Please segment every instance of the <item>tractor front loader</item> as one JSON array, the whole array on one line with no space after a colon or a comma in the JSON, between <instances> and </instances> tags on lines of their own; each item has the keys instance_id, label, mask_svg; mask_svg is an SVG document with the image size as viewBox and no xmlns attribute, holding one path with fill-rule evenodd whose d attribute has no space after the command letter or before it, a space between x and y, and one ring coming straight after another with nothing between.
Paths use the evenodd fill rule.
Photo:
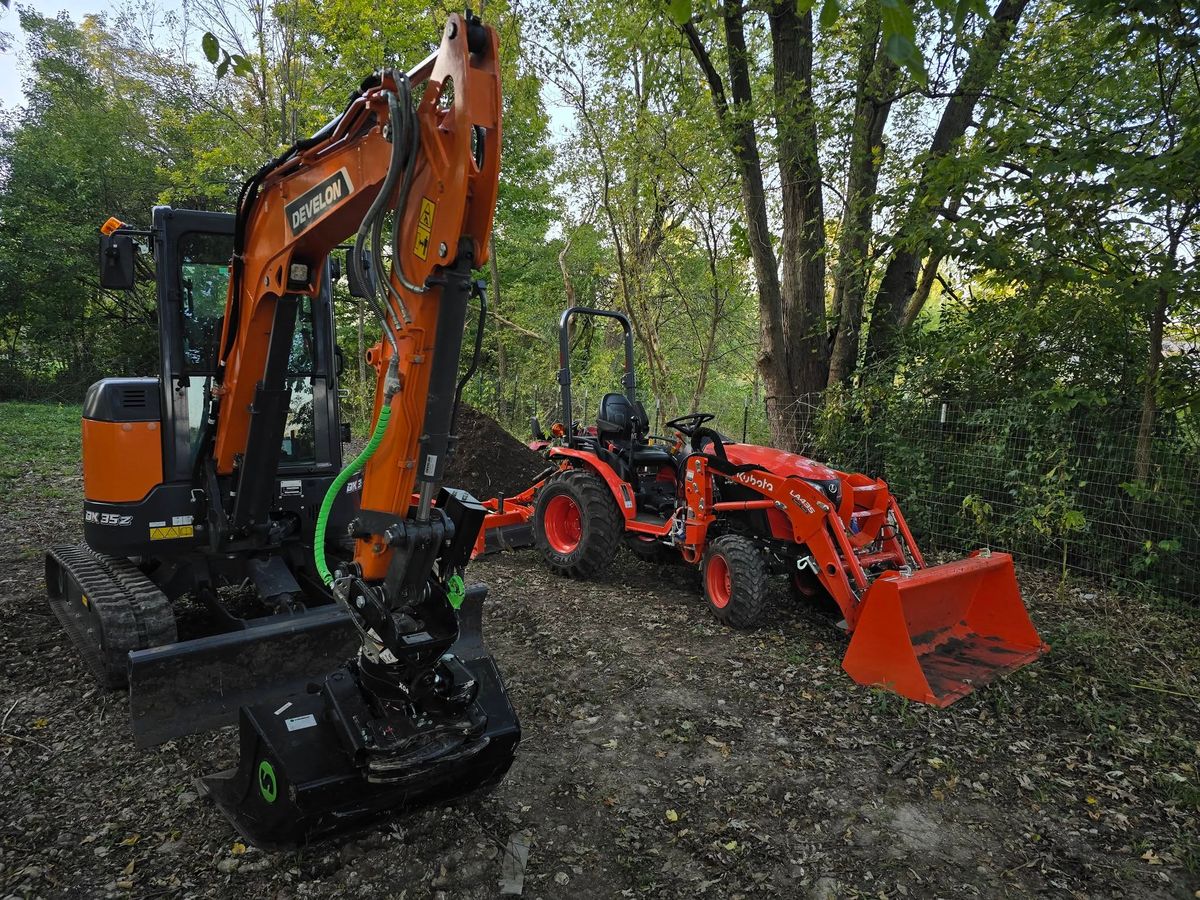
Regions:
<instances>
[{"instance_id":1,"label":"tractor front loader","mask_svg":"<svg viewBox=\"0 0 1200 900\"><path fill-rule=\"evenodd\" d=\"M1010 555L982 550L961 561L935 566L927 565L893 495L882 480L835 470L800 455L735 441L707 426L714 415L694 412L666 423L675 437L650 436L648 417L636 398L632 328L621 313L572 307L560 319L560 381L565 424L560 441L544 449L554 470L519 496L485 501L489 514L475 552L536 544L552 572L585 579L609 567L622 543L643 560L676 558L700 568L705 600L719 621L736 628L760 625L773 598L773 580L782 576L802 598L832 600L840 612L842 626L852 637L842 665L857 683L883 686L916 701L944 707L1000 675L1023 666L1047 651L1024 608ZM622 324L625 347L624 392L604 395L593 434L572 422L568 325L575 315L606 317Z\"/></svg>"}]
</instances>

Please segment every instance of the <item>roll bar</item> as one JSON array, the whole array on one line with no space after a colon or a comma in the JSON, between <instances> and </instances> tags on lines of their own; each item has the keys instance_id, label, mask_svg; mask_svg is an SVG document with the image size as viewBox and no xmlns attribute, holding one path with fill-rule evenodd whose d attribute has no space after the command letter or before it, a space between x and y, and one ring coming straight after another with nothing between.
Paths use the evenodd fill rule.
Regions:
<instances>
[{"instance_id":1,"label":"roll bar","mask_svg":"<svg viewBox=\"0 0 1200 900\"><path fill-rule=\"evenodd\" d=\"M568 446L574 446L575 439L572 412L569 331L570 320L577 315L583 316L614 319L620 322L624 332L625 370L622 381L627 399L632 403L636 402L636 378L634 368L634 350L632 326L627 316L617 311L603 310L580 306L572 306L565 310L560 318L559 337L560 368L558 374L558 382L561 388L561 392Z\"/></svg>"}]
</instances>

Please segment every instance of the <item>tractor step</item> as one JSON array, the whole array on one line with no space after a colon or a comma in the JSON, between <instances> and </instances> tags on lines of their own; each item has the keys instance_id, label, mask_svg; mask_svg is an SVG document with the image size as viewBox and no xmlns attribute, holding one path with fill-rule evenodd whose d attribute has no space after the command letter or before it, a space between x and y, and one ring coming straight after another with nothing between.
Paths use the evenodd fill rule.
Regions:
<instances>
[{"instance_id":1,"label":"tractor step","mask_svg":"<svg viewBox=\"0 0 1200 900\"><path fill-rule=\"evenodd\" d=\"M132 651L174 642L176 638L175 620L170 603L158 587L127 559L98 553L85 544L52 548L46 555L46 580L48 605L63 626L76 650L101 683L110 688L124 687L128 682L128 655Z\"/></svg>"}]
</instances>

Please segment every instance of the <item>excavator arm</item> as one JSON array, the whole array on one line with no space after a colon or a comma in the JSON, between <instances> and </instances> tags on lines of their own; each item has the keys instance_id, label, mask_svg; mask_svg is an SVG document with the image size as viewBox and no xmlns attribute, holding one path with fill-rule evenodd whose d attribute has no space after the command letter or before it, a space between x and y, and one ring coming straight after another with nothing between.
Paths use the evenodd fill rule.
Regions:
<instances>
[{"instance_id":1,"label":"excavator arm","mask_svg":"<svg viewBox=\"0 0 1200 900\"><path fill-rule=\"evenodd\" d=\"M477 21L450 16L439 49L408 74L390 70L365 82L342 114L313 136L266 165L245 184L238 204L231 283L221 339L209 455L215 476L236 479L233 503L212 533L228 541L265 526L288 401L285 378L297 300L318 293L320 267L332 249L349 235L357 236L351 265L370 264L364 279L381 294L375 303L385 338L368 356L377 373L375 417L389 404L393 417L365 473L362 500L366 508L406 516L415 483L421 481L424 516L447 459L455 381L472 268L485 264L498 187L501 98L495 33ZM362 540L356 556L366 578L382 577L390 555L372 551L379 541ZM391 238L391 272L384 273L382 241ZM389 229L383 219L394 210L394 225Z\"/></svg>"},{"instance_id":2,"label":"excavator arm","mask_svg":"<svg viewBox=\"0 0 1200 900\"><path fill-rule=\"evenodd\" d=\"M198 482L210 485L206 510L213 549L269 548L286 524L271 518L272 489L290 397L285 380L298 299L317 294L319 274L331 249L354 234L350 278L364 284L382 328L382 339L367 355L376 373L375 428L365 451L333 481L318 517L313 543L315 569L362 636L358 656L328 675L316 675L306 691L240 709L241 759L238 768L203 779L209 794L247 838L263 846L293 846L419 803L446 799L498 783L511 764L520 729L493 659L483 646L479 626L483 587L467 590L461 576L487 511L468 494L439 487L453 445L454 417L463 383L458 374L469 300L479 296L481 329L486 300L471 274L486 258L498 186L501 102L496 35L470 15L450 15L438 50L408 74L390 70L366 80L339 117L259 170L243 187L236 215L232 272L214 387L196 471ZM364 464L360 512L351 525L355 556L330 568L325 559L325 522L335 496Z\"/></svg>"}]
</instances>

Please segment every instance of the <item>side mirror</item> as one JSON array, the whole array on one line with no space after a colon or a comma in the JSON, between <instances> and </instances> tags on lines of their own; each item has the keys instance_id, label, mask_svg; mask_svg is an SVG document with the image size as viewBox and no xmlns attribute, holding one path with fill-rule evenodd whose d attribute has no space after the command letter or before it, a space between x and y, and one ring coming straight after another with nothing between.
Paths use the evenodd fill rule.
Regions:
<instances>
[{"instance_id":1,"label":"side mirror","mask_svg":"<svg viewBox=\"0 0 1200 900\"><path fill-rule=\"evenodd\" d=\"M132 290L135 285L135 260L136 248L133 238L127 235L114 234L110 236L102 236L100 243L100 283L102 288L118 290Z\"/></svg>"},{"instance_id":2,"label":"side mirror","mask_svg":"<svg viewBox=\"0 0 1200 900\"><path fill-rule=\"evenodd\" d=\"M377 292L373 289L375 280L370 258L369 252L364 252L364 259L356 261L352 250L346 252L346 269L349 293L353 297L364 299L370 299L377 296Z\"/></svg>"}]
</instances>

